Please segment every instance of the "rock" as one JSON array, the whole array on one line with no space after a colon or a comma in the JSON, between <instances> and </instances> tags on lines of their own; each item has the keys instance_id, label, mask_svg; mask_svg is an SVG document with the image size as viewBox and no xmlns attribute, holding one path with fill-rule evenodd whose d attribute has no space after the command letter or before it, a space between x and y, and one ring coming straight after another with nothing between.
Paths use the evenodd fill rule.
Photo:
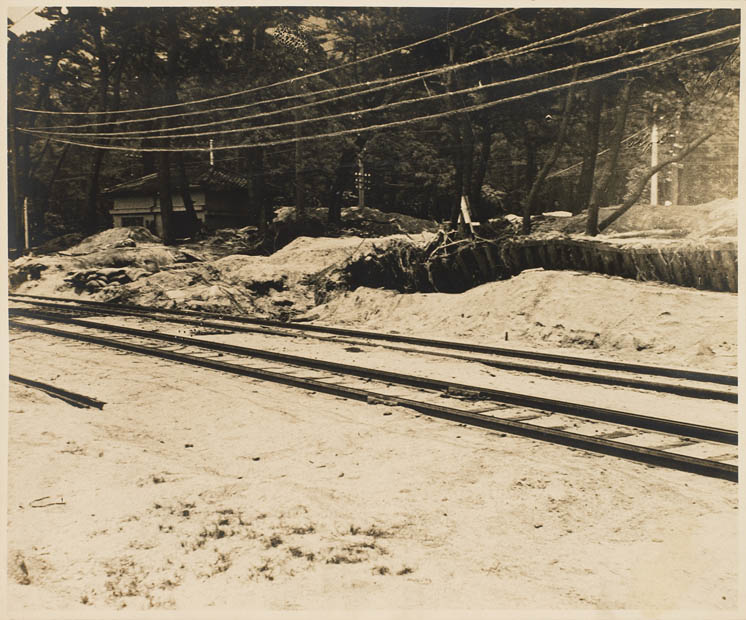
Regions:
<instances>
[{"instance_id":1,"label":"rock","mask_svg":"<svg viewBox=\"0 0 746 620\"><path fill-rule=\"evenodd\" d=\"M98 274L108 279L112 279L113 278L125 274L125 268L119 268L113 267L115 268L100 268L96 270Z\"/></svg>"},{"instance_id":2,"label":"rock","mask_svg":"<svg viewBox=\"0 0 746 620\"><path fill-rule=\"evenodd\" d=\"M186 299L186 298L190 296L188 291L178 289L169 290L164 292L165 296L170 299L176 301L182 301Z\"/></svg>"},{"instance_id":3,"label":"rock","mask_svg":"<svg viewBox=\"0 0 746 620\"><path fill-rule=\"evenodd\" d=\"M145 269L134 267L124 269L124 273L127 278L131 281L135 281L141 278L147 277L151 275L151 272Z\"/></svg>"},{"instance_id":4,"label":"rock","mask_svg":"<svg viewBox=\"0 0 746 620\"><path fill-rule=\"evenodd\" d=\"M174 253L174 261L178 263L203 262L204 260L200 255L196 253L185 249L181 249Z\"/></svg>"},{"instance_id":5,"label":"rock","mask_svg":"<svg viewBox=\"0 0 746 620\"><path fill-rule=\"evenodd\" d=\"M224 297L224 294L218 285L212 285L204 290L200 296L203 301L211 301L213 302L219 300Z\"/></svg>"},{"instance_id":6,"label":"rock","mask_svg":"<svg viewBox=\"0 0 746 620\"><path fill-rule=\"evenodd\" d=\"M23 553L17 550L10 559L9 557L8 566L8 572L10 577L19 584L24 585L29 585L31 581L29 573Z\"/></svg>"},{"instance_id":7,"label":"rock","mask_svg":"<svg viewBox=\"0 0 746 620\"><path fill-rule=\"evenodd\" d=\"M27 264L22 264L18 267L14 266L9 269L9 283L11 289L29 280L36 280L40 279L42 271L49 269L47 265L40 263L25 263Z\"/></svg>"}]
</instances>

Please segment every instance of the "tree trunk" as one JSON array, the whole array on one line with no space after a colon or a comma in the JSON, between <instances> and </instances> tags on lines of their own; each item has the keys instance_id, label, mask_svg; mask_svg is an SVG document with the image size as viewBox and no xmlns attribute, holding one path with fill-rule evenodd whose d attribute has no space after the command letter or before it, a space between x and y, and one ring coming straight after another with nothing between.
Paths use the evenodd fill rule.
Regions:
<instances>
[{"instance_id":1,"label":"tree trunk","mask_svg":"<svg viewBox=\"0 0 746 620\"><path fill-rule=\"evenodd\" d=\"M531 230L531 214L534 208L538 194L549 172L559 156L563 145L569 124L570 115L574 90L574 86L570 86L567 91L562 114L562 120L553 151L542 167L532 185L529 193L524 204L523 214L522 229L523 234L530 234ZM573 74L572 81L574 82L577 76L577 68Z\"/></svg>"},{"instance_id":2,"label":"tree trunk","mask_svg":"<svg viewBox=\"0 0 746 620\"><path fill-rule=\"evenodd\" d=\"M104 149L96 149L91 178L88 189L88 198L87 219L88 232L94 232L98 227L98 220L99 216L98 207L100 173L106 152ZM121 99L121 84L123 69L125 52L124 49L115 69L112 99L112 107L117 110L120 107ZM108 88L109 73L107 69L105 85L107 93L101 93L100 98L103 104L101 109L105 109L108 104ZM110 142L106 139L103 144L107 144ZM106 129L101 130L105 133Z\"/></svg>"},{"instance_id":3,"label":"tree trunk","mask_svg":"<svg viewBox=\"0 0 746 620\"><path fill-rule=\"evenodd\" d=\"M8 194L8 230L9 234L8 247L13 247L19 255L23 246L23 227L22 212L20 207L21 193L17 156L17 143L16 118L17 114L15 109L16 105L17 71L15 53L17 45L17 36L7 30L8 38L8 96L7 105L9 177Z\"/></svg>"},{"instance_id":4,"label":"tree trunk","mask_svg":"<svg viewBox=\"0 0 746 620\"><path fill-rule=\"evenodd\" d=\"M34 177L32 170L39 170L39 165L49 144L48 139L39 155L32 160L31 149L31 136L25 132L16 143L20 162L21 175L20 182L21 193L36 207L41 205L43 196L39 196L39 185L31 182ZM40 77L39 88L34 107L38 109L49 109L51 85L58 70L58 63L63 51L59 46L51 56L46 66L45 74ZM34 219L30 213L26 219L21 212L20 217L23 228L28 224L31 229ZM28 119L27 127L34 127L39 116L34 114ZM37 213L43 213L40 209Z\"/></svg>"},{"instance_id":5,"label":"tree trunk","mask_svg":"<svg viewBox=\"0 0 746 620\"><path fill-rule=\"evenodd\" d=\"M251 222L257 226L258 232L263 239L266 235L268 222L272 219L267 207L264 174L264 147L255 147L245 150L245 157L246 165L245 174L247 182L246 194L248 202L247 211Z\"/></svg>"},{"instance_id":6,"label":"tree trunk","mask_svg":"<svg viewBox=\"0 0 746 620\"><path fill-rule=\"evenodd\" d=\"M620 208L616 210L608 217L599 224L598 228L599 232L604 230L632 207L644 190L651 177L665 167L673 163L677 163L687 156L713 135L716 131L710 131L704 134L688 145L677 154L659 163L655 166L650 168L643 174L634 187L629 197Z\"/></svg>"},{"instance_id":7,"label":"tree trunk","mask_svg":"<svg viewBox=\"0 0 746 620\"><path fill-rule=\"evenodd\" d=\"M50 189L50 194L57 178L68 152L71 145L69 144L65 144L59 156L56 164L51 176L47 182L47 185Z\"/></svg>"},{"instance_id":8,"label":"tree trunk","mask_svg":"<svg viewBox=\"0 0 746 620\"><path fill-rule=\"evenodd\" d=\"M301 141L297 139L301 133L298 125L295 126L295 135L296 139L295 143L294 169L295 183L295 209L298 216L302 216L305 212L304 195L303 174L303 154ZM299 115L296 113L296 119Z\"/></svg>"},{"instance_id":9,"label":"tree trunk","mask_svg":"<svg viewBox=\"0 0 746 620\"><path fill-rule=\"evenodd\" d=\"M523 124L523 129L524 143L526 154L525 179L525 186L529 188L533 186L537 173L537 148L536 143L532 136L527 122L524 119Z\"/></svg>"},{"instance_id":10,"label":"tree trunk","mask_svg":"<svg viewBox=\"0 0 746 620\"><path fill-rule=\"evenodd\" d=\"M175 238L172 219L173 207L171 193L171 186L169 162L169 152L165 151L161 151L158 158L159 164L158 168L160 210L163 234L162 238L164 245L173 245L175 242Z\"/></svg>"},{"instance_id":11,"label":"tree trunk","mask_svg":"<svg viewBox=\"0 0 746 620\"><path fill-rule=\"evenodd\" d=\"M170 161L169 152L165 150L159 152L158 157L159 164L158 168L160 209L164 244L171 245L175 243L175 234L173 221L172 185L170 175ZM168 105L176 102L177 98L176 87L176 77L178 58L178 28L174 13L170 11L165 11L165 32L169 45L166 61L165 78L165 87L163 95L164 103ZM164 149L170 147L170 141L167 137L160 142ZM164 129L170 126L169 119L164 119L163 124Z\"/></svg>"},{"instance_id":12,"label":"tree trunk","mask_svg":"<svg viewBox=\"0 0 746 620\"><path fill-rule=\"evenodd\" d=\"M343 149L337 166L333 183L329 193L328 216L328 222L331 224L339 224L341 221L341 211L343 203L343 193L355 165L357 148L349 144Z\"/></svg>"},{"instance_id":13,"label":"tree trunk","mask_svg":"<svg viewBox=\"0 0 746 620\"><path fill-rule=\"evenodd\" d=\"M155 51L153 43L157 35L154 24L150 23L149 34L147 38L148 44L144 58L145 59L138 71L139 77L137 82L139 86L142 99L142 107L148 108L154 106L154 94L156 91L153 77L155 69ZM142 175L148 175L157 172L156 161L156 153L152 151L141 151ZM147 140L140 140L140 147L143 148L150 146L151 141Z\"/></svg>"},{"instance_id":14,"label":"tree trunk","mask_svg":"<svg viewBox=\"0 0 746 620\"><path fill-rule=\"evenodd\" d=\"M469 196L472 207L476 216L481 220L489 219L485 215L482 200L482 190L491 152L491 146L493 131L490 121L485 120L485 123L479 135L479 154L474 178Z\"/></svg>"},{"instance_id":15,"label":"tree trunk","mask_svg":"<svg viewBox=\"0 0 746 620\"><path fill-rule=\"evenodd\" d=\"M583 162L577 188L575 212L581 212L588 209L592 195L599 141L602 104L602 86L600 82L594 82L589 85L589 106L586 129L586 136ZM592 219L589 214L588 223Z\"/></svg>"},{"instance_id":16,"label":"tree trunk","mask_svg":"<svg viewBox=\"0 0 746 620\"><path fill-rule=\"evenodd\" d=\"M98 221L98 210L99 176L106 150L102 149L95 149L90 178L88 185L85 218L85 228L87 233L92 234L97 229ZM95 44L99 68L99 106L102 113L101 121L105 121L107 117L103 112L108 109L108 93L110 74L108 55L101 36L101 25L93 24L92 31ZM105 128L99 127L98 132L106 132Z\"/></svg>"},{"instance_id":17,"label":"tree trunk","mask_svg":"<svg viewBox=\"0 0 746 620\"><path fill-rule=\"evenodd\" d=\"M46 194L44 203L42 208L44 212L48 212L50 209L49 198L53 191L54 184L61 170L62 166L71 146L70 144L65 144L58 158L52 173L48 180L45 182L46 186L49 190ZM94 93L88 100L84 109L85 113L89 111L90 107L96 100L96 96Z\"/></svg>"},{"instance_id":18,"label":"tree trunk","mask_svg":"<svg viewBox=\"0 0 746 620\"><path fill-rule=\"evenodd\" d=\"M463 185L464 170L463 157L457 156L454 165L454 185L457 192L460 192ZM452 227L456 227L458 222L460 211L460 194L452 204L452 206L450 218ZM456 137L460 144L461 141L461 134L460 130L456 130Z\"/></svg>"},{"instance_id":19,"label":"tree trunk","mask_svg":"<svg viewBox=\"0 0 746 620\"><path fill-rule=\"evenodd\" d=\"M264 164L264 147L254 147L255 175L251 180L255 202L256 202L258 219L257 223L258 231L262 238L266 237L269 223L273 220L274 214L267 201L267 197Z\"/></svg>"},{"instance_id":20,"label":"tree trunk","mask_svg":"<svg viewBox=\"0 0 746 620\"><path fill-rule=\"evenodd\" d=\"M193 236L200 230L201 224L195 210L194 205L189 188L189 182L185 164L182 152L177 152L177 159L179 178L179 183L180 191L187 216L188 224L187 222L189 236Z\"/></svg>"},{"instance_id":21,"label":"tree trunk","mask_svg":"<svg viewBox=\"0 0 746 620\"><path fill-rule=\"evenodd\" d=\"M305 214L304 185L304 173L303 168L304 164L303 151L303 144L299 139L301 135L300 125L296 123L294 133L296 139L295 144L294 172L295 182L295 209L298 216ZM302 120L303 116L301 111L297 110L292 117L297 121ZM303 86L299 84L296 91L298 93L303 92Z\"/></svg>"},{"instance_id":22,"label":"tree trunk","mask_svg":"<svg viewBox=\"0 0 746 620\"><path fill-rule=\"evenodd\" d=\"M461 133L462 139L460 152L462 163L461 187L459 188L460 196L470 196L472 192L473 178L473 166L475 139L472 123L468 113L461 113L461 125L462 129Z\"/></svg>"},{"instance_id":23,"label":"tree trunk","mask_svg":"<svg viewBox=\"0 0 746 620\"><path fill-rule=\"evenodd\" d=\"M180 40L178 26L174 15L169 11L167 21L168 53L166 83L166 103L170 105L178 103L177 84L177 73L180 54ZM187 235L191 237L200 229L200 222L195 212L194 205L189 189L189 183L183 153L178 151L177 158L180 191L187 217ZM166 119L168 128L172 125L172 119Z\"/></svg>"},{"instance_id":24,"label":"tree trunk","mask_svg":"<svg viewBox=\"0 0 746 620\"><path fill-rule=\"evenodd\" d=\"M624 85L620 94L619 110L617 116L611 140L608 170L606 178L602 186L597 193L597 198L593 201L598 207L610 205L615 198L619 179L619 172L618 163L628 114L631 95L632 80L628 80Z\"/></svg>"},{"instance_id":25,"label":"tree trunk","mask_svg":"<svg viewBox=\"0 0 746 620\"><path fill-rule=\"evenodd\" d=\"M94 153L94 159L90 175L90 178L87 189L87 197L85 221L85 229L88 234L92 234L97 230L98 224L98 206L99 184L99 178L105 153L105 149L96 149Z\"/></svg>"},{"instance_id":26,"label":"tree trunk","mask_svg":"<svg viewBox=\"0 0 746 620\"><path fill-rule=\"evenodd\" d=\"M456 227L459 219L461 199L461 192L463 191L465 175L465 163L463 155L463 146L465 139L463 132L464 126L462 120L457 117L451 122L455 141L461 148L453 150L455 154L454 169L454 184L457 194L456 198L452 205L450 218L452 227ZM453 39L449 37L448 42L449 64L453 65L455 57L455 47ZM449 71L446 86L447 92L453 92L455 81L454 71ZM447 97L447 101L448 105L451 110L455 109L452 97Z\"/></svg>"}]
</instances>

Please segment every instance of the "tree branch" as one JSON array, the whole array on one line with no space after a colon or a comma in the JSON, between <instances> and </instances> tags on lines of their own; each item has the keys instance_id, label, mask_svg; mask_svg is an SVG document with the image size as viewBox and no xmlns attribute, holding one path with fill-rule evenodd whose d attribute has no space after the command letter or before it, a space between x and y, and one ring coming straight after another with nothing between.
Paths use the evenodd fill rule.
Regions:
<instances>
[{"instance_id":1,"label":"tree branch","mask_svg":"<svg viewBox=\"0 0 746 620\"><path fill-rule=\"evenodd\" d=\"M688 145L677 154L661 162L655 166L650 168L638 181L629 197L620 208L615 211L598 225L598 232L605 230L609 225L615 221L630 209L636 202L638 198L643 191L649 179L663 168L673 163L679 162L687 156L717 132L715 130L711 130L699 137Z\"/></svg>"}]
</instances>

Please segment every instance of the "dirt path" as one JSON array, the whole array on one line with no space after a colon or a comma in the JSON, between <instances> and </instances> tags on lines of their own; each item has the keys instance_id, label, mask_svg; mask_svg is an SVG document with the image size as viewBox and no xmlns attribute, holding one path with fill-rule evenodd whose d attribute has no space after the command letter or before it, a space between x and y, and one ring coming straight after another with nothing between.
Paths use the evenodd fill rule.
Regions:
<instances>
[{"instance_id":1,"label":"dirt path","mask_svg":"<svg viewBox=\"0 0 746 620\"><path fill-rule=\"evenodd\" d=\"M734 609L737 593L737 487L733 484L429 419L404 409L369 405L35 335L11 334L12 371L107 401L104 411L77 409L29 389L12 386L9 420L9 602L15 610L172 607L178 609L450 608L559 609L643 608ZM33 509L29 502L44 496L63 503Z\"/></svg>"}]
</instances>

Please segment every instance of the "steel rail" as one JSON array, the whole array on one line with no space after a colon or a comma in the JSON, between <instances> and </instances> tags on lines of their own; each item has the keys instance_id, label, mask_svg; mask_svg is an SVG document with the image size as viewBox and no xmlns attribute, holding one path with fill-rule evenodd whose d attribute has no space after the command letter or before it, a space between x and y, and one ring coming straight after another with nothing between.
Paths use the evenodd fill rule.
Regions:
<instances>
[{"instance_id":1,"label":"steel rail","mask_svg":"<svg viewBox=\"0 0 746 620\"><path fill-rule=\"evenodd\" d=\"M735 465L648 448L623 443L525 423L452 408L428 404L400 397L394 397L364 390L307 379L261 369L246 367L209 358L202 358L166 350L38 325L12 320L9 326L26 330L103 346L250 377L368 402L379 399L412 409L426 415L450 420L460 423L522 436L654 465L737 482L739 469Z\"/></svg>"},{"instance_id":2,"label":"steel rail","mask_svg":"<svg viewBox=\"0 0 746 620\"><path fill-rule=\"evenodd\" d=\"M158 309L158 313L186 316L194 316L271 327L355 337L372 340L384 340L440 348L513 357L541 361L644 374L736 386L739 382L736 376L709 372L665 367L546 353L451 341L438 340L379 332L374 332L294 322L286 322L219 313L210 313L187 310L167 309ZM92 307L105 308L122 308L138 312L154 311L152 308L130 304L116 304L86 300L68 299L50 296L31 295L11 293L10 297L64 301Z\"/></svg>"},{"instance_id":3,"label":"steel rail","mask_svg":"<svg viewBox=\"0 0 746 620\"><path fill-rule=\"evenodd\" d=\"M49 313L23 309L10 309L11 315L50 321L105 331L228 353L365 378L380 380L394 384L485 398L497 402L555 413L563 413L578 417L604 421L656 431L733 445L738 445L738 436L736 431L664 419L638 414L517 393L370 368L227 344L121 326L111 325Z\"/></svg>"},{"instance_id":4,"label":"steel rail","mask_svg":"<svg viewBox=\"0 0 746 620\"><path fill-rule=\"evenodd\" d=\"M79 408L92 408L103 409L105 403L94 398L66 390L35 380L24 378L10 373L9 380L13 382L37 389Z\"/></svg>"},{"instance_id":5,"label":"steel rail","mask_svg":"<svg viewBox=\"0 0 746 620\"><path fill-rule=\"evenodd\" d=\"M634 388L667 393L694 398L720 400L733 403L738 403L738 393L695 386L671 384L615 375L608 375L542 366L533 366L505 360L462 355L440 351L431 351L383 344L379 345L394 350L417 353L475 362L504 370L531 373L571 380ZM240 332L274 335L287 337L295 334L270 328L242 325L230 325L194 318L157 316L162 313L157 309L150 309L146 312L142 311L134 311L116 307L105 309L106 313L123 316L145 317L151 320L219 329L229 329ZM101 314L104 309L94 309L76 308L64 303L34 300L23 300L23 302L44 308L68 310L76 310L87 313Z\"/></svg>"}]
</instances>

